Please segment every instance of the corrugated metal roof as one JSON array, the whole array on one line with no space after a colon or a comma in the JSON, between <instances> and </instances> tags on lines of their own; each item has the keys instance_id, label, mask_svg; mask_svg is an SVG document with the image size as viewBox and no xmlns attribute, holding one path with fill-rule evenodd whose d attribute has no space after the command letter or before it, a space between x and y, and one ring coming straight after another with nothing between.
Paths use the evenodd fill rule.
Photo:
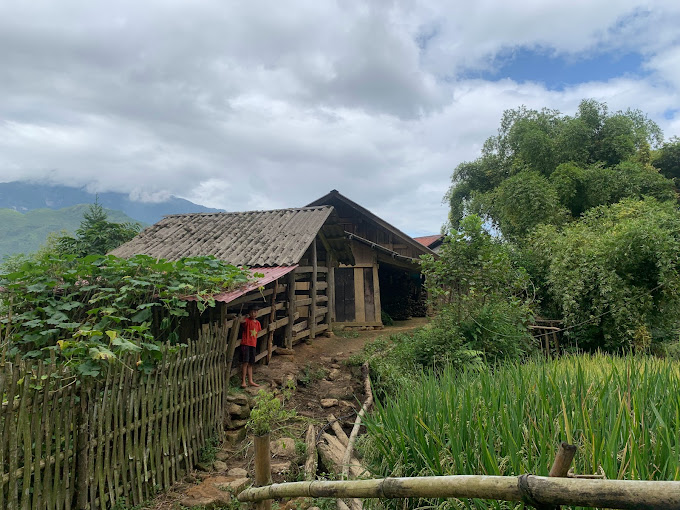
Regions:
<instances>
[{"instance_id":1,"label":"corrugated metal roof","mask_svg":"<svg viewBox=\"0 0 680 510\"><path fill-rule=\"evenodd\" d=\"M229 292L218 294L213 296L213 300L221 302L228 303L241 296L256 289L260 286L263 286L283 276L297 268L297 264L292 266L286 266L266 268L256 268L250 269L251 274L258 273L265 275L246 286ZM197 297L190 297L186 299L190 301L195 301Z\"/></svg>"},{"instance_id":2,"label":"corrugated metal roof","mask_svg":"<svg viewBox=\"0 0 680 510\"><path fill-rule=\"evenodd\" d=\"M111 254L121 257L127 257L137 254L146 254L154 257L177 260L183 257L213 255L217 258L236 265L259 266L291 266L298 263L311 243L333 212L333 208L329 206L245 212L185 214L168 216L159 222L147 228L132 240L113 250ZM326 229L341 229L336 225L329 225Z\"/></svg>"}]
</instances>

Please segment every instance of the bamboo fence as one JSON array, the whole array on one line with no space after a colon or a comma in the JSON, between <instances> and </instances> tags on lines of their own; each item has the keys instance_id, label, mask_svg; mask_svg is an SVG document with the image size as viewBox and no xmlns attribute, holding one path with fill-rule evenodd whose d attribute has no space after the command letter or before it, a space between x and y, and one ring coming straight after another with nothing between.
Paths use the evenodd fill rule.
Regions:
<instances>
[{"instance_id":1,"label":"bamboo fence","mask_svg":"<svg viewBox=\"0 0 680 510\"><path fill-rule=\"evenodd\" d=\"M17 359L0 367L0 508L11 510L65 509L104 510L119 504L139 505L158 491L169 487L198 462L201 449L210 437L220 437L223 433L223 413L228 385L226 362L228 329L219 327L207 327L186 347L162 349L162 359L152 373L145 374L136 369L133 356L111 365L105 377L95 382L81 383L63 366L40 363L31 364Z\"/></svg>"}]
</instances>

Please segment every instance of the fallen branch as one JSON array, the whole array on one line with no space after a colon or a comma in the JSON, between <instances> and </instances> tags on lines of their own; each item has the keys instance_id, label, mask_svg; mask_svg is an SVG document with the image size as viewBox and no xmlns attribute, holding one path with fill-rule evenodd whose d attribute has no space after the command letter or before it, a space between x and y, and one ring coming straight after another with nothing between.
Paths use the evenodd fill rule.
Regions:
<instances>
[{"instance_id":1,"label":"fallen branch","mask_svg":"<svg viewBox=\"0 0 680 510\"><path fill-rule=\"evenodd\" d=\"M305 440L307 456L304 469L305 471L305 480L313 480L316 478L316 474L318 467L318 454L316 446L316 434L315 427L310 424L307 430Z\"/></svg>"},{"instance_id":2,"label":"fallen branch","mask_svg":"<svg viewBox=\"0 0 680 510\"><path fill-rule=\"evenodd\" d=\"M338 438L345 448L348 446L349 439L344 431L338 421L333 414L328 415L328 419L330 426L335 433L337 438Z\"/></svg>"}]
</instances>

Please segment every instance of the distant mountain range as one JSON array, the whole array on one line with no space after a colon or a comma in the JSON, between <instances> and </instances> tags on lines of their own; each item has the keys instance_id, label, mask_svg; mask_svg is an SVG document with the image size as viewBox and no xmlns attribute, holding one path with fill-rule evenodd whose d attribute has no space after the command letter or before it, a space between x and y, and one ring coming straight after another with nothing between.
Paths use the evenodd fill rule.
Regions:
<instances>
[{"instance_id":1,"label":"distant mountain range","mask_svg":"<svg viewBox=\"0 0 680 510\"><path fill-rule=\"evenodd\" d=\"M121 211L130 217L143 223L152 224L160 220L164 215L205 212L217 212L221 210L208 208L174 196L170 197L167 201L156 203L139 202L130 200L127 194L113 192L91 193L84 189L57 185L53 186L23 182L0 183L0 208L8 208L22 213L37 209L60 209L80 204L93 204L97 196L100 203L104 208Z\"/></svg>"},{"instance_id":2,"label":"distant mountain range","mask_svg":"<svg viewBox=\"0 0 680 510\"><path fill-rule=\"evenodd\" d=\"M52 186L22 182L12 182L0 184L0 262L5 256L17 253L30 253L36 251L44 243L51 232L67 231L72 234L79 226L84 214L96 198L107 211L110 221L121 222L138 222L145 226L159 221L164 215L203 212L218 212L219 210L205 207L177 197L172 197L165 202L155 203L132 202L126 194L112 192L100 193L96 195L83 189L63 186Z\"/></svg>"}]
</instances>

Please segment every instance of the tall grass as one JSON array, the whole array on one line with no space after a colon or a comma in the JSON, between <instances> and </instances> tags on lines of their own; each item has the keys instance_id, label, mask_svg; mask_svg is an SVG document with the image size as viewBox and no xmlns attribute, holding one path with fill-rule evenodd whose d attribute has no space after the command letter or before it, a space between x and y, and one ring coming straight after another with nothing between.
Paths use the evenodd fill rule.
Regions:
<instances>
[{"instance_id":1,"label":"tall grass","mask_svg":"<svg viewBox=\"0 0 680 510\"><path fill-rule=\"evenodd\" d=\"M576 473L596 473L601 466L609 479L680 480L680 363L647 357L569 356L552 362L537 360L526 363L463 371L445 370L438 375L424 374L419 383L398 391L394 397L376 404L376 409L367 422L368 435L363 447L373 472L396 476L459 474L516 475L526 473L547 476L559 443L565 440L579 446L574 464ZM485 504L477 502L473 506L485 508Z\"/></svg>"}]
</instances>

